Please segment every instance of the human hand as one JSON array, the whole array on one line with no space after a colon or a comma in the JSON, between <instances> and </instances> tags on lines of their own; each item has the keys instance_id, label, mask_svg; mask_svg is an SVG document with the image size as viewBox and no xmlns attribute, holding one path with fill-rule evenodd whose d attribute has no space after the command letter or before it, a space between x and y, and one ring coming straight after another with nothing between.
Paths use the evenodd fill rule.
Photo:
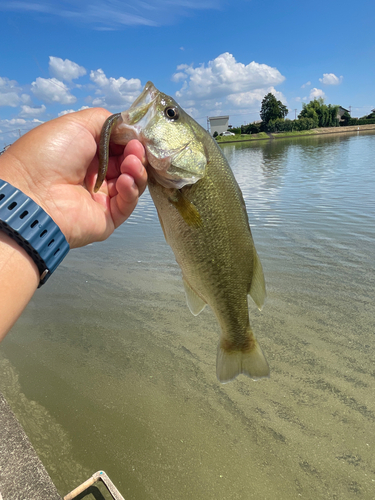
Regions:
<instances>
[{"instance_id":1,"label":"human hand","mask_svg":"<svg viewBox=\"0 0 375 500\"><path fill-rule=\"evenodd\" d=\"M97 146L103 122L111 113L101 108L91 108L86 110L68 114L43 124L27 133L13 144L0 158L0 178L18 188L40 205L54 220L65 236L71 248L79 247L95 241L104 240L123 222L130 216L146 186L147 181L145 153L142 144L136 140L130 141L126 147L116 146L109 160L107 178L98 193L94 194L93 189L98 170Z\"/></svg>"}]
</instances>

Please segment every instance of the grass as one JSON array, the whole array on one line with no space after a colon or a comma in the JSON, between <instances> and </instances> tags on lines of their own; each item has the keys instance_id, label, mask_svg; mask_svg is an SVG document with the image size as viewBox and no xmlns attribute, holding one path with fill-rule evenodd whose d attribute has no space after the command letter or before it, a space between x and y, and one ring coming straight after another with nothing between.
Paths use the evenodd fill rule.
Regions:
<instances>
[{"instance_id":1,"label":"grass","mask_svg":"<svg viewBox=\"0 0 375 500\"><path fill-rule=\"evenodd\" d=\"M258 134L237 134L234 136L217 136L216 139L218 143L235 142L248 141L264 139L268 139L270 138L268 134L264 132L262 132Z\"/></svg>"},{"instance_id":2,"label":"grass","mask_svg":"<svg viewBox=\"0 0 375 500\"><path fill-rule=\"evenodd\" d=\"M234 136L217 136L216 139L219 144L231 142L231 143L236 142L252 141L269 139L273 139L294 137L310 135L314 135L318 133L314 130L306 130L302 131L285 132L273 133L268 133L263 132L256 134L237 134Z\"/></svg>"},{"instance_id":3,"label":"grass","mask_svg":"<svg viewBox=\"0 0 375 500\"><path fill-rule=\"evenodd\" d=\"M273 137L276 138L288 137L301 136L308 135L312 135L316 134L316 132L313 128L313 130L293 131L287 132L281 132L269 134Z\"/></svg>"},{"instance_id":4,"label":"grass","mask_svg":"<svg viewBox=\"0 0 375 500\"><path fill-rule=\"evenodd\" d=\"M273 139L286 138L310 135L317 135L331 133L351 132L355 129L360 129L366 130L370 128L375 128L375 125L371 126L367 125L362 126L360 124L359 126L345 127L341 127L321 128L309 130L287 132L269 133L262 132L258 134L237 134L234 136L218 136L216 139L219 144L224 143L228 143L250 141L262 140L267 139Z\"/></svg>"}]
</instances>

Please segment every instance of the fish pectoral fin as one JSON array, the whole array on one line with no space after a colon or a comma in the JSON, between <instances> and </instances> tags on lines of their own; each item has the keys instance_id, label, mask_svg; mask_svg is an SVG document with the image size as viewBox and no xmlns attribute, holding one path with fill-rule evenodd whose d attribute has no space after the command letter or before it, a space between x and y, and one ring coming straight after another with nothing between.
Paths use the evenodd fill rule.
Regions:
<instances>
[{"instance_id":1,"label":"fish pectoral fin","mask_svg":"<svg viewBox=\"0 0 375 500\"><path fill-rule=\"evenodd\" d=\"M263 270L259 257L255 249L254 250L253 275L250 288L249 293L251 297L257 306L260 311L264 304L266 297L266 288Z\"/></svg>"},{"instance_id":2,"label":"fish pectoral fin","mask_svg":"<svg viewBox=\"0 0 375 500\"><path fill-rule=\"evenodd\" d=\"M191 287L185 279L183 277L183 282L186 296L187 304L192 314L195 316L199 315L201 311L205 308L206 304L204 300L200 297L197 294Z\"/></svg>"},{"instance_id":3,"label":"fish pectoral fin","mask_svg":"<svg viewBox=\"0 0 375 500\"><path fill-rule=\"evenodd\" d=\"M159 211L157 208L157 212L160 224L166 241L168 244L168 241L166 233L164 226L164 224Z\"/></svg>"},{"instance_id":4,"label":"fish pectoral fin","mask_svg":"<svg viewBox=\"0 0 375 500\"><path fill-rule=\"evenodd\" d=\"M202 220L198 210L192 202L185 196L184 196L180 190L176 190L168 199L170 203L174 205L186 223L191 227L197 228L202 226Z\"/></svg>"}]
</instances>

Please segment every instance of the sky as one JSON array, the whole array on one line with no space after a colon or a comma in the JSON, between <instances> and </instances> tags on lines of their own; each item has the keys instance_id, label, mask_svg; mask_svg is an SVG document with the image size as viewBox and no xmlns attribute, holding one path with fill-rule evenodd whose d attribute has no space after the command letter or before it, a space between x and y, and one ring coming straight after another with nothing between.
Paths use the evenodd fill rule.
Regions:
<instances>
[{"instance_id":1,"label":"sky","mask_svg":"<svg viewBox=\"0 0 375 500\"><path fill-rule=\"evenodd\" d=\"M271 91L289 110L288 118L294 119L302 109L302 104L322 96L327 104L338 104L349 110L354 118L364 116L375 108L375 0L360 0L356 2L345 0L267 0L134 0L130 1L118 0L0 0L1 31L0 38L0 149L39 124L69 112L100 105L115 113L128 108L150 79L160 91L174 97L181 106L206 128L208 116L230 115L229 124L237 126L258 120L262 99Z\"/></svg>"}]
</instances>

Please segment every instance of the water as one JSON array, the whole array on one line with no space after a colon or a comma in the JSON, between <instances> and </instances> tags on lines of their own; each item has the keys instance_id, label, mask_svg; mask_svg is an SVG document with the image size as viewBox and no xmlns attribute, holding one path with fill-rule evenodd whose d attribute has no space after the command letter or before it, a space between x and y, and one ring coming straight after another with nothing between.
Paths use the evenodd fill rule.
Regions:
<instances>
[{"instance_id":1,"label":"water","mask_svg":"<svg viewBox=\"0 0 375 500\"><path fill-rule=\"evenodd\" d=\"M375 498L375 395L374 340L375 134L328 136L222 146L242 189L250 217L253 236L265 270L268 298L262 313L250 304L251 323L271 366L271 379L254 382L242 376L228 385L219 385L214 374L218 328L214 314L206 308L198 318L193 317L186 306L179 268L162 234L150 196L144 196L132 217L109 241L71 252L47 285L37 292L29 307L0 347L0 388L20 420L62 496L100 469L105 470L128 500L159 499L371 499Z\"/></svg>"}]
</instances>

